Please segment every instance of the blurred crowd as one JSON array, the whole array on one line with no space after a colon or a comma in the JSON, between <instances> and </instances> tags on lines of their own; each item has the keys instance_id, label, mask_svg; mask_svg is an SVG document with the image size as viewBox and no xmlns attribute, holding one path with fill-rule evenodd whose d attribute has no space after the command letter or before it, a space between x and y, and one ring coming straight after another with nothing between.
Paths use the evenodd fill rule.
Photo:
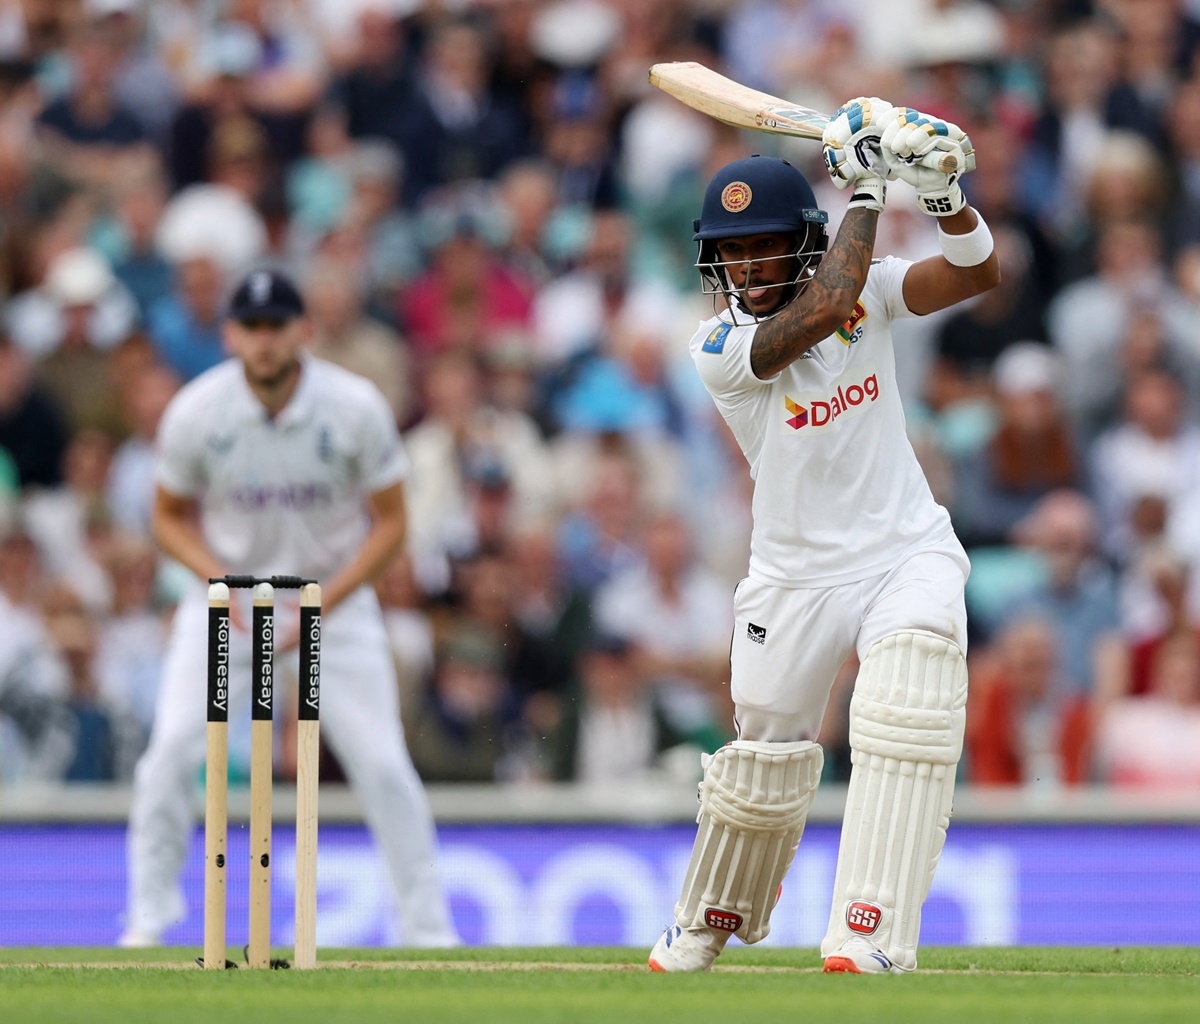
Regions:
<instances>
[{"instance_id":1,"label":"blurred crowd","mask_svg":"<svg viewBox=\"0 0 1200 1024\"><path fill-rule=\"evenodd\" d=\"M971 700L963 779L974 784L1179 786L1200 780L1200 0L0 0L0 782L127 780L149 730L172 606L186 582L150 539L155 424L176 389L223 358L220 313L232 277L265 262L296 275L316 326L315 353L375 380L392 405L411 457L409 550L378 583L401 681L403 718L413 757L425 781L649 779L698 771L696 753L732 739L727 672L733 589L747 562L751 483L745 463L693 371L685 342L711 308L699 293L690 225L713 170L753 151L787 157L808 173L835 229L847 198L827 183L816 144L730 130L648 87L646 69L657 60L699 60L753 86L823 110L868 93L952 119L972 135L979 164L962 185L995 234L1004 283L972 304L896 325L897 362L913 444L971 556ZM878 252L918 259L938 251L934 227L896 182L879 229ZM848 663L823 728L828 778L847 778Z\"/></svg>"}]
</instances>

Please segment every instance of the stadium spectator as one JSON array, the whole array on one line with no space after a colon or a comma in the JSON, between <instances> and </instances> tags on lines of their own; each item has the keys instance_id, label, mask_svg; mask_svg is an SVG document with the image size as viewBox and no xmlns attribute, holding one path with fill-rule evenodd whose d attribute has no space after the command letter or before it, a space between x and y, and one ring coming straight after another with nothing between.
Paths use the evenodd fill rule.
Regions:
<instances>
[{"instance_id":1,"label":"stadium spectator","mask_svg":"<svg viewBox=\"0 0 1200 1024\"><path fill-rule=\"evenodd\" d=\"M37 379L47 388L73 428L100 428L116 433L121 429L114 355L134 334L138 326L138 311L132 295L117 281L107 260L92 247L74 246L57 253L50 259L42 285L17 295L3 311L11 339L35 360Z\"/></svg>"},{"instance_id":2,"label":"stadium spectator","mask_svg":"<svg viewBox=\"0 0 1200 1024\"><path fill-rule=\"evenodd\" d=\"M539 362L548 369L564 368L569 372L571 362L598 345L623 322L668 332L678 325L682 301L675 289L662 281L633 274L633 226L627 213L614 210L600 212L593 216L589 236L576 266L541 290L534 301L533 324Z\"/></svg>"},{"instance_id":3,"label":"stadium spectator","mask_svg":"<svg viewBox=\"0 0 1200 1024\"><path fill-rule=\"evenodd\" d=\"M722 27L722 55L733 77L757 89L776 94L787 89L811 67L821 40L832 24L841 19L836 4L824 1L797 3L786 0L756 0L745 5L739 17L731 19Z\"/></svg>"},{"instance_id":4,"label":"stadium spectator","mask_svg":"<svg viewBox=\"0 0 1200 1024\"><path fill-rule=\"evenodd\" d=\"M622 446L617 445L601 451L589 465L586 477L587 485L580 501L563 516L558 531L558 545L566 581L589 594L624 570L633 568L639 561L636 530L644 511L642 481L635 458Z\"/></svg>"},{"instance_id":5,"label":"stadium spectator","mask_svg":"<svg viewBox=\"0 0 1200 1024\"><path fill-rule=\"evenodd\" d=\"M993 232L1004 275L1000 285L963 309L946 318L935 335L933 359L925 377L922 399L939 415L963 411L963 407L989 399L995 362L1009 346L1027 340L1044 340L1047 336L1040 295L1045 281L1035 265L1033 252L1026 235L1002 223Z\"/></svg>"},{"instance_id":6,"label":"stadium spectator","mask_svg":"<svg viewBox=\"0 0 1200 1024\"><path fill-rule=\"evenodd\" d=\"M523 133L521 112L505 96L488 93L492 61L483 32L466 19L449 19L433 27L415 71L416 88L402 110L400 123L394 138L405 156L404 202L414 207L440 187L495 177L505 166L528 152L529 144Z\"/></svg>"},{"instance_id":7,"label":"stadium spectator","mask_svg":"<svg viewBox=\"0 0 1200 1024\"><path fill-rule=\"evenodd\" d=\"M30 493L24 503L27 528L37 543L48 573L52 578L63 581L74 590L92 611L102 612L111 605L112 583L104 569L106 549L112 534L112 515L107 503L107 486L114 446L111 437L96 429L84 429L70 437L64 456L62 486Z\"/></svg>"},{"instance_id":8,"label":"stadium spectator","mask_svg":"<svg viewBox=\"0 0 1200 1024\"><path fill-rule=\"evenodd\" d=\"M143 0L84 0L89 14L101 31L112 50L115 67L112 91L115 99L137 118L149 142L160 149L166 144L170 123L181 102L182 85L168 65L164 55L150 40L151 4Z\"/></svg>"},{"instance_id":9,"label":"stadium spectator","mask_svg":"<svg viewBox=\"0 0 1200 1024\"><path fill-rule=\"evenodd\" d=\"M337 227L361 233L365 256L364 272L369 282L369 296L376 315L391 317L398 290L422 270L424 253L418 233L418 226L411 215L398 205L404 176L404 159L390 142L382 139L359 139L353 143L346 155L345 162L350 191L347 206Z\"/></svg>"},{"instance_id":10,"label":"stadium spectator","mask_svg":"<svg viewBox=\"0 0 1200 1024\"><path fill-rule=\"evenodd\" d=\"M565 208L585 211L614 208L618 205L619 193L615 155L609 143L615 114L612 104L595 78L579 72L566 72L550 88L549 112L542 126L541 150L555 173L557 199Z\"/></svg>"},{"instance_id":11,"label":"stadium spectator","mask_svg":"<svg viewBox=\"0 0 1200 1024\"><path fill-rule=\"evenodd\" d=\"M1022 176L1023 203L1058 243L1081 227L1087 229L1086 194L1077 184L1088 180L1108 129L1136 130L1153 123L1130 88L1119 80L1119 37L1113 25L1103 18L1074 18L1051 29L1044 60L1042 105L1025 152Z\"/></svg>"},{"instance_id":12,"label":"stadium spectator","mask_svg":"<svg viewBox=\"0 0 1200 1024\"><path fill-rule=\"evenodd\" d=\"M84 187L105 193L117 182L132 158L137 159L148 144L144 126L136 116L118 100L115 87L119 55L112 33L105 21L88 19L78 25L71 47L71 84L65 94L49 102L38 117L39 136L45 161L63 178Z\"/></svg>"},{"instance_id":13,"label":"stadium spectator","mask_svg":"<svg viewBox=\"0 0 1200 1024\"><path fill-rule=\"evenodd\" d=\"M519 411L495 409L484 401L479 366L469 356L451 351L429 364L425 375L424 418L404 435L412 466L408 500L412 550L422 585L436 592L447 584L448 559L469 554L481 546L472 498L479 495L476 485L493 483L509 487L519 516L537 516L551 508L556 496L552 467L539 431L531 419Z\"/></svg>"},{"instance_id":14,"label":"stadium spectator","mask_svg":"<svg viewBox=\"0 0 1200 1024\"><path fill-rule=\"evenodd\" d=\"M1021 785L1046 789L1090 781L1090 696L1065 684L1061 672L1063 640L1050 622L1031 617L1012 620L1000 631L984 655L973 662L968 704L966 741L966 778L975 785Z\"/></svg>"},{"instance_id":15,"label":"stadium spectator","mask_svg":"<svg viewBox=\"0 0 1200 1024\"><path fill-rule=\"evenodd\" d=\"M132 370L123 381L125 423L128 433L114 450L106 484L106 501L114 523L119 528L146 537L150 536L154 486L154 439L162 413L180 385L179 376L159 362L150 362Z\"/></svg>"},{"instance_id":16,"label":"stadium spectator","mask_svg":"<svg viewBox=\"0 0 1200 1024\"><path fill-rule=\"evenodd\" d=\"M405 721L409 747L416 768L424 780L432 782L490 782L502 780L513 713L504 672L501 641L493 634L477 625L453 630L439 644L437 664L432 685Z\"/></svg>"},{"instance_id":17,"label":"stadium spectator","mask_svg":"<svg viewBox=\"0 0 1200 1024\"><path fill-rule=\"evenodd\" d=\"M647 782L655 776L661 753L676 741L660 710L653 691L636 665L632 644L628 639L598 631L589 638L578 661L578 691L571 703L559 742L564 745L569 759L571 779L581 783L603 784Z\"/></svg>"},{"instance_id":18,"label":"stadium spectator","mask_svg":"<svg viewBox=\"0 0 1200 1024\"><path fill-rule=\"evenodd\" d=\"M375 0L370 3L358 3L353 25L343 33L340 51L333 57L338 69L329 91L329 101L343 114L348 134L354 138L385 138L400 146L403 119L414 100L414 85L409 46L410 38L399 0L388 3ZM346 12L352 5L334 0L322 6Z\"/></svg>"},{"instance_id":19,"label":"stadium spectator","mask_svg":"<svg viewBox=\"0 0 1200 1024\"><path fill-rule=\"evenodd\" d=\"M649 516L643 528L640 564L611 577L594 595L595 618L599 629L630 644L630 662L642 685L652 696L673 733L710 753L731 738L725 723L732 720L732 708L728 694L729 644L733 621L727 586L696 560L693 543L683 519L670 512Z\"/></svg>"},{"instance_id":20,"label":"stadium spectator","mask_svg":"<svg viewBox=\"0 0 1200 1024\"><path fill-rule=\"evenodd\" d=\"M97 695L104 705L127 724L131 721L140 736L129 736L130 750L123 751L116 769L117 777L126 781L131 778L133 763L125 760L125 755L139 756L150 733L166 649L168 624L163 613L163 600L157 588L159 559L148 535L119 530L106 548L104 566L112 585L112 604L98 624L93 665Z\"/></svg>"},{"instance_id":21,"label":"stadium spectator","mask_svg":"<svg viewBox=\"0 0 1200 1024\"><path fill-rule=\"evenodd\" d=\"M304 153L305 110L293 108L292 101L315 103L316 93L309 98L305 82L299 82L295 96L289 97L289 82L281 77L280 93L273 97L260 88L264 57L262 40L250 26L237 21L224 21L212 26L202 40L190 39L187 43L189 51L198 54L192 80L187 81L187 99L171 122L168 148L171 174L175 188L180 189L209 180L210 141L216 128L225 121L252 120L265 132L272 154L284 166Z\"/></svg>"},{"instance_id":22,"label":"stadium spectator","mask_svg":"<svg viewBox=\"0 0 1200 1024\"><path fill-rule=\"evenodd\" d=\"M1172 213L1169 206L1171 184L1159 155L1160 151L1149 139L1133 130L1109 131L1102 136L1081 184L1081 197L1086 207L1081 222L1068 236L1058 238L1057 281L1066 285L1096 272L1099 267L1101 236L1106 224L1134 221L1150 225L1159 237L1165 239Z\"/></svg>"},{"instance_id":23,"label":"stadium spectator","mask_svg":"<svg viewBox=\"0 0 1200 1024\"><path fill-rule=\"evenodd\" d=\"M1200 632L1200 620L1189 606L1191 565L1165 543L1143 549L1124 574L1122 617L1127 638L1128 670L1118 691L1100 695L1101 699L1143 695L1149 691L1154 660L1162 644L1179 633Z\"/></svg>"},{"instance_id":24,"label":"stadium spectator","mask_svg":"<svg viewBox=\"0 0 1200 1024\"><path fill-rule=\"evenodd\" d=\"M97 226L98 244L112 262L115 275L134 297L143 318L151 304L170 292L172 273L171 266L156 246L156 231L168 198L168 188L160 159L156 158L128 171L114 186L112 210L108 221Z\"/></svg>"},{"instance_id":25,"label":"stadium spectator","mask_svg":"<svg viewBox=\"0 0 1200 1024\"><path fill-rule=\"evenodd\" d=\"M335 260L318 257L310 262L305 279L305 298L314 323L313 354L370 379L386 397L398 424L406 425L414 415L417 396L411 352L405 340L393 329L369 314L367 308L367 282L350 268Z\"/></svg>"},{"instance_id":26,"label":"stadium spectator","mask_svg":"<svg viewBox=\"0 0 1200 1024\"><path fill-rule=\"evenodd\" d=\"M222 19L212 27L217 32L230 27L251 30L257 42L258 62L252 67L254 99L265 111L302 118L311 110L327 83L327 71L321 45L308 11L293 4L279 4L269 0L226 0Z\"/></svg>"},{"instance_id":27,"label":"stadium spectator","mask_svg":"<svg viewBox=\"0 0 1200 1024\"><path fill-rule=\"evenodd\" d=\"M532 725L542 725L548 730L554 727L565 710L563 705L581 650L592 629L592 611L589 596L565 579L552 528L546 521L534 518L515 525L510 532L508 554L511 567L511 613L518 630L518 644L512 660L512 681L519 698L524 702L524 718Z\"/></svg>"},{"instance_id":28,"label":"stadium spectator","mask_svg":"<svg viewBox=\"0 0 1200 1024\"><path fill-rule=\"evenodd\" d=\"M1159 322L1166 359L1186 371L1195 365L1196 357L1186 342L1196 332L1197 310L1172 282L1163 263L1161 237L1153 226L1141 220L1108 222L1098 225L1097 273L1065 287L1052 299L1047 312L1050 340L1064 358L1063 396L1080 436L1089 443L1115 414L1122 390L1122 356L1137 320L1148 316Z\"/></svg>"},{"instance_id":29,"label":"stadium spectator","mask_svg":"<svg viewBox=\"0 0 1200 1024\"><path fill-rule=\"evenodd\" d=\"M1067 419L1057 397L1060 371L1055 354L1044 344L1027 341L1010 345L999 356L993 367L996 414L995 431L982 449L959 455L955 474L953 516L956 530L966 546L1010 543L1014 526L1032 511L1034 504L1053 490L1083 487L1086 475Z\"/></svg>"},{"instance_id":30,"label":"stadium spectator","mask_svg":"<svg viewBox=\"0 0 1200 1024\"><path fill-rule=\"evenodd\" d=\"M1200 782L1200 639L1193 630L1173 634L1159 646L1152 661L1148 693L1113 701L1102 712L1097 738L1097 759L1105 778L1115 786L1151 790L1193 791Z\"/></svg>"},{"instance_id":31,"label":"stadium spectator","mask_svg":"<svg viewBox=\"0 0 1200 1024\"><path fill-rule=\"evenodd\" d=\"M1168 95L1168 109L1164 121L1170 140L1173 166L1176 180L1172 198L1172 223L1168 226L1170 242L1174 250L1195 244L1200 238L1200 83L1192 77L1179 83L1178 88Z\"/></svg>"},{"instance_id":32,"label":"stadium spectator","mask_svg":"<svg viewBox=\"0 0 1200 1024\"><path fill-rule=\"evenodd\" d=\"M147 334L160 359L185 382L218 365L226 356L220 330L221 304L226 286L226 274L220 263L209 255L197 254L174 265L172 287L169 293L153 302L147 312L146 322Z\"/></svg>"},{"instance_id":33,"label":"stadium spectator","mask_svg":"<svg viewBox=\"0 0 1200 1024\"><path fill-rule=\"evenodd\" d=\"M12 459L19 485L23 488L56 486L61 480L62 462L68 431L62 412L53 395L36 380L32 358L13 343L7 334L0 330L0 446Z\"/></svg>"},{"instance_id":34,"label":"stadium spectator","mask_svg":"<svg viewBox=\"0 0 1200 1024\"><path fill-rule=\"evenodd\" d=\"M1055 629L1060 657L1058 667L1063 691L1081 695L1112 692L1114 676L1120 677L1124 666L1116 576L1100 556L1100 538L1096 507L1083 493L1071 490L1055 490L1043 497L1014 529L1014 541L1040 555L1046 566L1046 580L1015 600L1007 620L1038 617Z\"/></svg>"},{"instance_id":35,"label":"stadium spectator","mask_svg":"<svg viewBox=\"0 0 1200 1024\"><path fill-rule=\"evenodd\" d=\"M47 586L45 572L34 540L17 525L0 536L0 611L6 627L0 631L0 724L5 740L0 775L15 781L47 781L61 778L73 755L71 720L63 704L70 686L67 668L47 631L41 602Z\"/></svg>"},{"instance_id":36,"label":"stadium spectator","mask_svg":"<svg viewBox=\"0 0 1200 1024\"><path fill-rule=\"evenodd\" d=\"M132 777L134 766L145 745L147 731L128 706L110 701L100 686L95 667L101 621L95 613L89 610L71 587L58 583L50 587L43 600L43 612L48 634L67 670L68 686L61 713L70 738L70 755L62 767L61 782L128 782Z\"/></svg>"},{"instance_id":37,"label":"stadium spectator","mask_svg":"<svg viewBox=\"0 0 1200 1024\"><path fill-rule=\"evenodd\" d=\"M505 262L541 289L560 272L570 246L569 239L558 237L570 234L566 223L572 214L563 208L559 198L553 166L547 161L536 157L513 162L498 178L497 196L509 229L504 248Z\"/></svg>"},{"instance_id":38,"label":"stadium spectator","mask_svg":"<svg viewBox=\"0 0 1200 1024\"><path fill-rule=\"evenodd\" d=\"M1186 420L1185 396L1180 381L1166 368L1149 367L1125 380L1122 417L1097 437L1092 449L1092 473L1105 550L1123 562L1132 556L1148 531L1150 541L1161 535L1170 504L1200 485L1200 426Z\"/></svg>"},{"instance_id":39,"label":"stadium spectator","mask_svg":"<svg viewBox=\"0 0 1200 1024\"><path fill-rule=\"evenodd\" d=\"M448 350L482 354L505 332L529 327L535 285L503 261L503 247L508 232L498 218L498 208L491 196L479 190L463 190L435 198L423 209L417 225L429 254L427 269L401 287L398 306L398 322L422 360Z\"/></svg>"},{"instance_id":40,"label":"stadium spectator","mask_svg":"<svg viewBox=\"0 0 1200 1024\"><path fill-rule=\"evenodd\" d=\"M227 188L262 213L270 226L268 215L274 208L273 201L277 194L276 171L272 164L270 141L262 127L251 118L235 116L221 120L214 128L207 144L205 182Z\"/></svg>"},{"instance_id":41,"label":"stadium spectator","mask_svg":"<svg viewBox=\"0 0 1200 1024\"><path fill-rule=\"evenodd\" d=\"M402 555L396 558L375 584L396 669L402 719L412 716L417 702L421 699L432 678L435 659L433 627L424 605L424 596L416 582L410 556Z\"/></svg>"}]
</instances>

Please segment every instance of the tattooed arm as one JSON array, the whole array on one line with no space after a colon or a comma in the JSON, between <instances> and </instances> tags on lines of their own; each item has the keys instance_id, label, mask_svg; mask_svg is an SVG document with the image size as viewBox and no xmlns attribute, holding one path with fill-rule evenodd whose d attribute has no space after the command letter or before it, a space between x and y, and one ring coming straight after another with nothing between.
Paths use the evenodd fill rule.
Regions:
<instances>
[{"instance_id":1,"label":"tattooed arm","mask_svg":"<svg viewBox=\"0 0 1200 1024\"><path fill-rule=\"evenodd\" d=\"M804 352L829 336L850 316L864 286L872 257L878 217L878 212L857 208L848 210L834 241L822 259L814 276L801 295L773 317L758 326L751 345L751 368L758 379L770 378L790 364Z\"/></svg>"}]
</instances>

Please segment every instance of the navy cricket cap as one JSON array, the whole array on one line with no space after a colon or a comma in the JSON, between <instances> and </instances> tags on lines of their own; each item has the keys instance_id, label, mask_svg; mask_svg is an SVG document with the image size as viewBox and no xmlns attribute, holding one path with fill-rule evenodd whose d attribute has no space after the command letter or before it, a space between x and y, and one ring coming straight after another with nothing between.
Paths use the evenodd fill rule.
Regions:
<instances>
[{"instance_id":1,"label":"navy cricket cap","mask_svg":"<svg viewBox=\"0 0 1200 1024\"><path fill-rule=\"evenodd\" d=\"M304 302L297 288L288 277L278 271L267 269L260 269L250 272L234 291L229 303L228 318L239 322L264 320L284 322L305 315Z\"/></svg>"}]
</instances>

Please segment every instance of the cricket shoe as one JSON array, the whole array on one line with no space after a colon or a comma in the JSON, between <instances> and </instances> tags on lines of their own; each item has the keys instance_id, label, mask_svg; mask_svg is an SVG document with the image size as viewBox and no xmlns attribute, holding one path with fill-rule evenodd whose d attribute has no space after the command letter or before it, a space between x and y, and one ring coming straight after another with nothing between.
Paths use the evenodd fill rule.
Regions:
<instances>
[{"instance_id":1,"label":"cricket shoe","mask_svg":"<svg viewBox=\"0 0 1200 1024\"><path fill-rule=\"evenodd\" d=\"M825 958L823 972L828 973L903 973L884 953L861 937L851 937L836 952Z\"/></svg>"},{"instance_id":2,"label":"cricket shoe","mask_svg":"<svg viewBox=\"0 0 1200 1024\"><path fill-rule=\"evenodd\" d=\"M709 970L727 941L729 934L708 929L685 930L677 925L670 925L660 937L649 955L648 964L652 971L661 973L700 972Z\"/></svg>"},{"instance_id":3,"label":"cricket shoe","mask_svg":"<svg viewBox=\"0 0 1200 1024\"><path fill-rule=\"evenodd\" d=\"M156 947L162 945L162 938L160 934L133 929L128 929L119 936L116 943L117 947L127 949L139 949Z\"/></svg>"}]
</instances>

